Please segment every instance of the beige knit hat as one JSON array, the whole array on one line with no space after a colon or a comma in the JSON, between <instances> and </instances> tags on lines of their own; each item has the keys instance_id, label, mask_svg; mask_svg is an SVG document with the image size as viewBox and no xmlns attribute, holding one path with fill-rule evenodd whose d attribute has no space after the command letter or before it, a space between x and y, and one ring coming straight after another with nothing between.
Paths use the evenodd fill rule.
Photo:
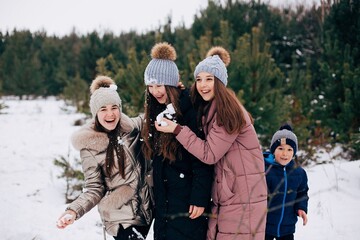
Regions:
<instances>
[{"instance_id":1,"label":"beige knit hat","mask_svg":"<svg viewBox=\"0 0 360 240\"><path fill-rule=\"evenodd\" d=\"M117 87L114 81L110 78L106 76L97 76L93 81L90 87L90 91L91 95L90 100L90 107L93 118L95 118L96 115L100 108L106 105L112 104L113 105L118 105L121 111L121 100L117 91Z\"/></svg>"}]
</instances>

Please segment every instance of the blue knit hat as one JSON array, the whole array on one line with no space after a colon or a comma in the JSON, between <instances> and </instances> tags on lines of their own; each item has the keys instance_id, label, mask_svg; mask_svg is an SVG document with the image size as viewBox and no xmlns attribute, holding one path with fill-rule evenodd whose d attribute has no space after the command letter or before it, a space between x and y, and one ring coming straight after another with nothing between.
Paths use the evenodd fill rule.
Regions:
<instances>
[{"instance_id":1,"label":"blue knit hat","mask_svg":"<svg viewBox=\"0 0 360 240\"><path fill-rule=\"evenodd\" d=\"M283 124L279 129L273 136L271 141L270 148L271 153L274 153L277 147L285 143L286 144L290 145L293 148L294 152L294 156L295 156L298 149L298 143L297 136L294 134L292 129L290 125L286 124Z\"/></svg>"},{"instance_id":2,"label":"blue knit hat","mask_svg":"<svg viewBox=\"0 0 360 240\"><path fill-rule=\"evenodd\" d=\"M179 72L177 67L174 61L176 60L176 52L174 48L169 43L164 42L154 45L151 51L151 55L152 59L147 66L144 73L144 79L145 85L154 84L163 85L161 84L177 87L179 80Z\"/></svg>"},{"instance_id":3,"label":"blue knit hat","mask_svg":"<svg viewBox=\"0 0 360 240\"><path fill-rule=\"evenodd\" d=\"M218 78L226 87L228 80L227 68L226 68L229 64L231 60L230 55L223 47L217 46L218 47L213 47L208 51L207 56L207 57L198 64L195 69L194 74L194 79L196 79L197 75L202 72L206 72L211 74Z\"/></svg>"},{"instance_id":4,"label":"blue knit hat","mask_svg":"<svg viewBox=\"0 0 360 240\"><path fill-rule=\"evenodd\" d=\"M102 107L110 104L119 106L120 111L121 109L121 100L117 91L117 87L112 79L106 76L97 76L93 81L90 87L91 96L90 99L90 109L93 117L95 117L100 108Z\"/></svg>"}]
</instances>

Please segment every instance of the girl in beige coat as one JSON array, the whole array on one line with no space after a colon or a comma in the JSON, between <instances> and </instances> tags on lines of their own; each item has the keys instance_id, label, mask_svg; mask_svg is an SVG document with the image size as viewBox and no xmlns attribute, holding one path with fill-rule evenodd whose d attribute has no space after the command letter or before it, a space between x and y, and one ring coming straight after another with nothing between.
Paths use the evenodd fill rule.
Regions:
<instances>
[{"instance_id":1,"label":"girl in beige coat","mask_svg":"<svg viewBox=\"0 0 360 240\"><path fill-rule=\"evenodd\" d=\"M113 80L104 76L99 76L93 82L90 88L92 93L90 103L93 120L72 135L72 144L80 153L85 179L85 190L76 200L69 204L66 210L60 217L57 224L58 228L64 228L78 219L97 205L106 232L117 240L145 239L152 219L150 195L150 188L145 178L147 170L146 163L142 158L140 146L141 118L131 119L121 113L121 102Z\"/></svg>"}]
</instances>

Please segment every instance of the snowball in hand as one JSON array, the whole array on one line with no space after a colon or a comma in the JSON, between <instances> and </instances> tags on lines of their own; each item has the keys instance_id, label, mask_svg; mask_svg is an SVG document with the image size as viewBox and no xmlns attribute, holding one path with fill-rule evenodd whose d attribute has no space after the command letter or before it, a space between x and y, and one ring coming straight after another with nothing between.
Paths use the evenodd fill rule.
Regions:
<instances>
[{"instance_id":1,"label":"snowball in hand","mask_svg":"<svg viewBox=\"0 0 360 240\"><path fill-rule=\"evenodd\" d=\"M175 110L171 102L170 104L168 104L165 110L157 115L156 120L158 122L159 126L166 126L169 125L165 122L161 120L165 117L170 120L174 119L173 114L175 114Z\"/></svg>"}]
</instances>

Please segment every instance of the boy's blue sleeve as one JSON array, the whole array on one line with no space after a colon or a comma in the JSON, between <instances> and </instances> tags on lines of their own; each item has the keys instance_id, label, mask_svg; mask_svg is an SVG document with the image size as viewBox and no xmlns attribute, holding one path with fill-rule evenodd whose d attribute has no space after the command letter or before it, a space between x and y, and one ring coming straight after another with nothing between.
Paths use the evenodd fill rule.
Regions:
<instances>
[{"instance_id":1,"label":"boy's blue sleeve","mask_svg":"<svg viewBox=\"0 0 360 240\"><path fill-rule=\"evenodd\" d=\"M301 183L299 186L297 193L296 202L294 207L295 207L296 212L300 209L306 212L307 214L308 208L308 199L309 201L308 192L309 189L308 184L308 180L307 175L304 169L301 168L302 172L301 177Z\"/></svg>"}]
</instances>

